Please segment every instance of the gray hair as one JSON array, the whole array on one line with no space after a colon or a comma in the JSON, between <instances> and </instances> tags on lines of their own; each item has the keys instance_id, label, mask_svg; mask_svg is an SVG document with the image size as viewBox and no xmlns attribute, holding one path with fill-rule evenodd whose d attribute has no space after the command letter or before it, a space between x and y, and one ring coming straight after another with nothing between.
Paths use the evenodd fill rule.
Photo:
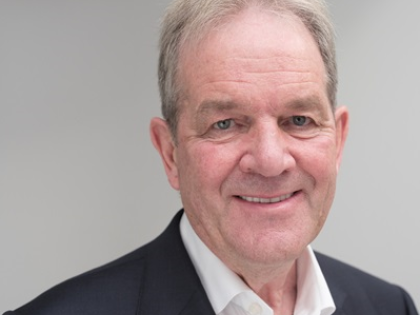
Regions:
<instances>
[{"instance_id":1,"label":"gray hair","mask_svg":"<svg viewBox=\"0 0 420 315\"><path fill-rule=\"evenodd\" d=\"M227 17L232 16L251 6L255 5L277 13L291 12L301 20L314 38L319 48L327 72L327 93L332 109L336 107L337 77L337 70L335 53L334 32L328 13L326 4L324 0L175 0L168 8L162 22L160 42L159 68L158 70L162 115L169 125L173 137L176 141L176 134L179 117L179 110L178 105L182 88L178 76L179 59L180 51L185 42L199 42L208 31L220 25Z\"/></svg>"}]
</instances>

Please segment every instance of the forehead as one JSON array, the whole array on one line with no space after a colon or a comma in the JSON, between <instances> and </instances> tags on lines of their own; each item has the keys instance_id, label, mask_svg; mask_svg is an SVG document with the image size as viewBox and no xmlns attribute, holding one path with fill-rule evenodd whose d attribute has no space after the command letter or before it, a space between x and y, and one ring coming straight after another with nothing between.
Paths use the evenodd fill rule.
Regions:
<instances>
[{"instance_id":1,"label":"forehead","mask_svg":"<svg viewBox=\"0 0 420 315\"><path fill-rule=\"evenodd\" d=\"M201 40L188 42L181 47L179 62L178 76L184 96L188 98L197 93L208 85L217 86L213 83L241 83L255 85L269 85L277 87L286 86L298 82L318 82L325 88L326 75L323 61L313 37L300 20L289 12L279 15L256 8L248 8L237 15L232 16L221 25L207 32Z\"/></svg>"}]
</instances>

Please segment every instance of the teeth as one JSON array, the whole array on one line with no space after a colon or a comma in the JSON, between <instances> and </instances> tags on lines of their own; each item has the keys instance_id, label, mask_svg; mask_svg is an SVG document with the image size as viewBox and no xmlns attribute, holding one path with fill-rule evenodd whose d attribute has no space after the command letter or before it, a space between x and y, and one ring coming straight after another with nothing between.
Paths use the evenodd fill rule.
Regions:
<instances>
[{"instance_id":1,"label":"teeth","mask_svg":"<svg viewBox=\"0 0 420 315\"><path fill-rule=\"evenodd\" d=\"M258 198L254 197L238 196L242 199L249 202L260 203L265 203L263 204L271 203L275 203L280 202L289 198L294 194L292 193L290 194L289 194L274 198Z\"/></svg>"}]
</instances>

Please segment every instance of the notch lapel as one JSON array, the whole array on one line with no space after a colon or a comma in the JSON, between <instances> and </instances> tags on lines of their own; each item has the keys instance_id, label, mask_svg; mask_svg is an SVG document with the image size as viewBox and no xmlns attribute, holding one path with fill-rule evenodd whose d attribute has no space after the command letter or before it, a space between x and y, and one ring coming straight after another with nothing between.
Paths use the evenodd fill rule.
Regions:
<instances>
[{"instance_id":1,"label":"notch lapel","mask_svg":"<svg viewBox=\"0 0 420 315\"><path fill-rule=\"evenodd\" d=\"M198 315L215 315L204 289L187 252L183 244L179 229L180 219L183 213L181 210L175 217L165 231L155 240L147 245L147 251L145 255L145 265L143 273L143 286L140 292L140 296L137 311L137 315Z\"/></svg>"}]
</instances>

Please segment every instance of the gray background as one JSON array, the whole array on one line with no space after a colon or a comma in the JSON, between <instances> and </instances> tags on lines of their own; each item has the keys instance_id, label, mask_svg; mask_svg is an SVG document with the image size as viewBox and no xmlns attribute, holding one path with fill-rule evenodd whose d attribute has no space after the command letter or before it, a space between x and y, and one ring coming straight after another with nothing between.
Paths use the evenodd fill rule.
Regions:
<instances>
[{"instance_id":1,"label":"gray background","mask_svg":"<svg viewBox=\"0 0 420 315\"><path fill-rule=\"evenodd\" d=\"M148 128L150 118L159 114L159 101L156 83L158 21L168 1L94 0L0 0L0 311L15 308L62 280L104 263L134 249L158 234L180 206L179 196L169 188L158 156L149 141ZM331 1L332 13L337 26L340 79L339 103L349 106L351 113L351 128L339 181L339 188L329 221L314 247L406 288L420 306L420 228L419 186L420 58L419 21L420 2L416 0L388 1Z\"/></svg>"}]
</instances>

